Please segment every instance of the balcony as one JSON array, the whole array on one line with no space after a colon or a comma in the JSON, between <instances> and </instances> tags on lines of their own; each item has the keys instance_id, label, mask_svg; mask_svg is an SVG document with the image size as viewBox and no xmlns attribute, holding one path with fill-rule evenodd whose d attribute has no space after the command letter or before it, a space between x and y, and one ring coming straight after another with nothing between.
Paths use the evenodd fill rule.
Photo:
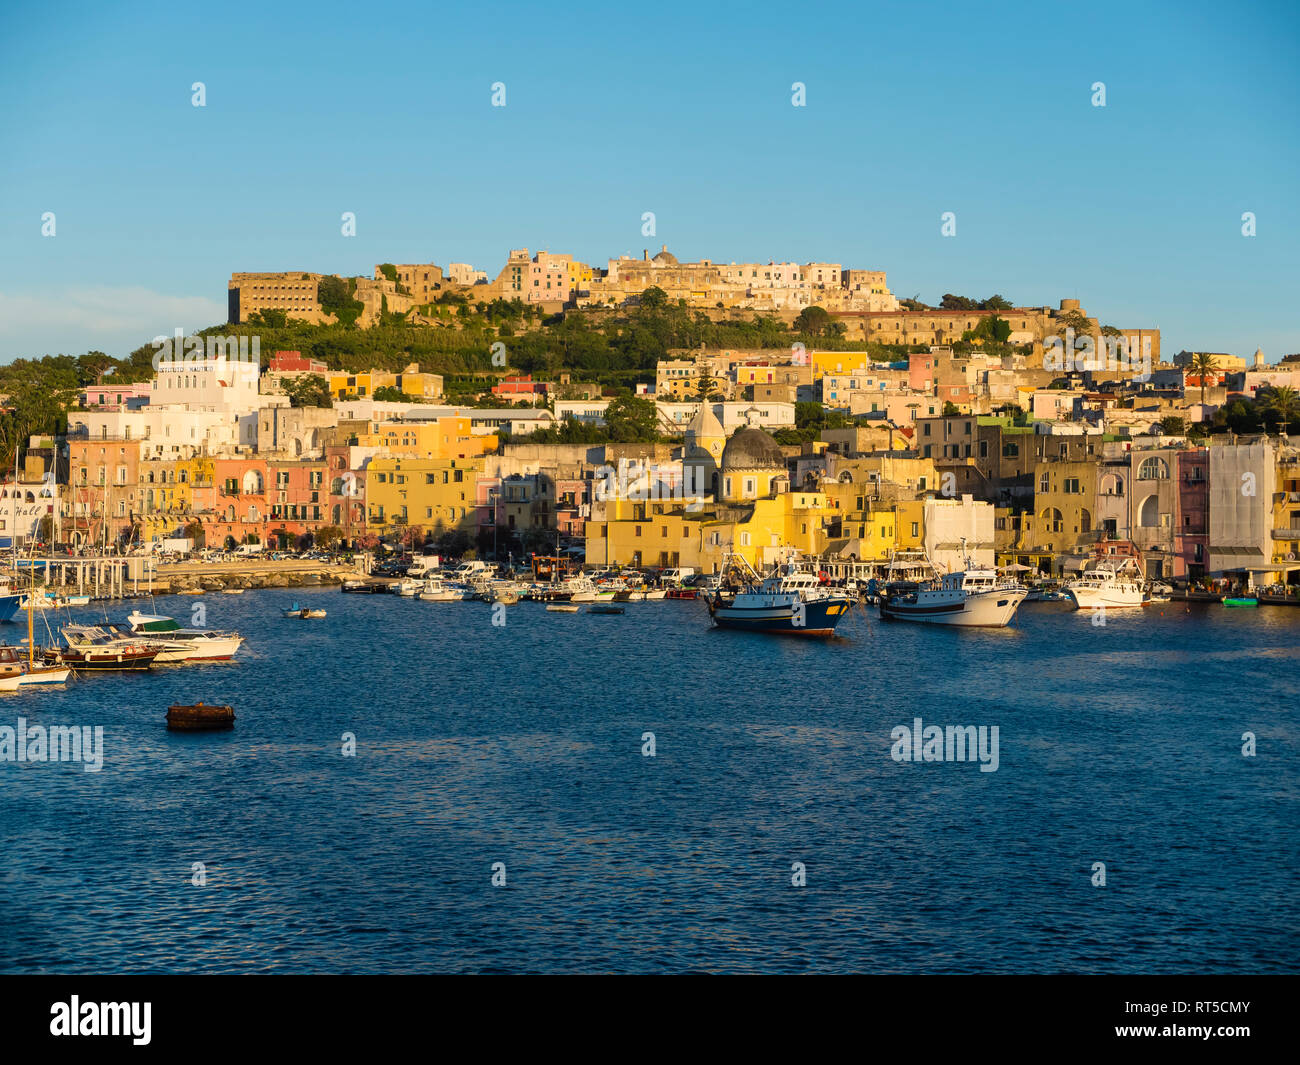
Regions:
<instances>
[{"instance_id":1,"label":"balcony","mask_svg":"<svg viewBox=\"0 0 1300 1065\"><path fill-rule=\"evenodd\" d=\"M1283 540L1300 541L1300 528L1284 528L1280 529L1274 529L1270 532L1273 540Z\"/></svg>"}]
</instances>

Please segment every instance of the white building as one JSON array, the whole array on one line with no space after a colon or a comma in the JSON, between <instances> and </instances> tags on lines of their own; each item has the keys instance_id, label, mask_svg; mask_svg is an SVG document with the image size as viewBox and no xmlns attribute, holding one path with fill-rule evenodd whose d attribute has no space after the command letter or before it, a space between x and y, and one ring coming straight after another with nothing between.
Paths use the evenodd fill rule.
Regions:
<instances>
[{"instance_id":1,"label":"white building","mask_svg":"<svg viewBox=\"0 0 1300 1065\"><path fill-rule=\"evenodd\" d=\"M116 439L141 441L141 458L188 458L197 453L228 454L241 442L239 421L231 413L209 410L194 410L180 406L150 406L136 410L104 411L69 411L68 433L86 435L90 439ZM246 417L252 419L250 444L256 444L256 410Z\"/></svg>"},{"instance_id":2,"label":"white building","mask_svg":"<svg viewBox=\"0 0 1300 1065\"><path fill-rule=\"evenodd\" d=\"M944 571L963 570L967 565L965 556L969 556L974 565L992 567L995 563L994 505L976 500L970 495L964 495L959 499L927 498L924 504L924 547L935 566Z\"/></svg>"}]
</instances>

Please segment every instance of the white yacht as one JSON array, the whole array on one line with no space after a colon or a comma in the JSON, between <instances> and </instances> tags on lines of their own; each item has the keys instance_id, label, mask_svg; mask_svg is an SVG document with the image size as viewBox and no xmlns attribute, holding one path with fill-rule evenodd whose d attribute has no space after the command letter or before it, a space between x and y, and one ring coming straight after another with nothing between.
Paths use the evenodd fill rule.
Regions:
<instances>
[{"instance_id":1,"label":"white yacht","mask_svg":"<svg viewBox=\"0 0 1300 1065\"><path fill-rule=\"evenodd\" d=\"M157 615L147 615L133 610L126 619L132 636L139 642L159 649L158 662L224 660L234 657L244 638L237 633L183 628L173 618Z\"/></svg>"},{"instance_id":2,"label":"white yacht","mask_svg":"<svg viewBox=\"0 0 1300 1065\"><path fill-rule=\"evenodd\" d=\"M1141 607L1146 598L1142 573L1133 558L1103 558L1097 560L1092 567L1081 573L1079 577L1065 583L1063 590L1076 609L1089 609L1098 607L1117 608Z\"/></svg>"},{"instance_id":3,"label":"white yacht","mask_svg":"<svg viewBox=\"0 0 1300 1065\"><path fill-rule=\"evenodd\" d=\"M881 618L947 625L979 627L1006 627L1029 592L1019 582L992 569L972 565L968 557L965 569L943 574L936 573L923 553L899 552L891 563L884 590L878 601ZM929 565L933 576L923 577L918 571L922 563Z\"/></svg>"}]
</instances>

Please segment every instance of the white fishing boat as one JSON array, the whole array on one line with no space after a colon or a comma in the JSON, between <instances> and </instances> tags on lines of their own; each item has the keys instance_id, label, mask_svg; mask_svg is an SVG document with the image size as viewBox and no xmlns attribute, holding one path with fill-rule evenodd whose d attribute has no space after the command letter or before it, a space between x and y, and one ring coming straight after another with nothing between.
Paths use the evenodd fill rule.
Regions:
<instances>
[{"instance_id":1,"label":"white fishing boat","mask_svg":"<svg viewBox=\"0 0 1300 1065\"><path fill-rule=\"evenodd\" d=\"M1146 599L1143 575L1135 559L1126 557L1098 559L1078 577L1065 583L1063 590L1068 600L1078 609L1090 609L1100 607L1115 609L1141 607Z\"/></svg>"},{"instance_id":2,"label":"white fishing boat","mask_svg":"<svg viewBox=\"0 0 1300 1065\"><path fill-rule=\"evenodd\" d=\"M417 597L422 601L431 602L444 602L459 601L463 598L461 589L455 588L438 578L428 578L423 581Z\"/></svg>"},{"instance_id":3,"label":"white fishing boat","mask_svg":"<svg viewBox=\"0 0 1300 1065\"><path fill-rule=\"evenodd\" d=\"M597 588L589 578L581 575L577 575L560 582L559 591L567 594L568 600L573 603L594 602L601 600L607 597L605 592ZM612 589L608 594L608 598L612 598L613 594Z\"/></svg>"},{"instance_id":4,"label":"white fishing boat","mask_svg":"<svg viewBox=\"0 0 1300 1065\"><path fill-rule=\"evenodd\" d=\"M881 618L954 626L987 627L1006 627L1029 592L1018 581L991 568L976 566L967 557L964 569L940 574L923 552L897 552L892 560L879 601Z\"/></svg>"},{"instance_id":5,"label":"white fishing boat","mask_svg":"<svg viewBox=\"0 0 1300 1065\"><path fill-rule=\"evenodd\" d=\"M126 619L132 636L137 640L160 649L159 661L168 661L162 655L190 649L189 656L172 661L193 661L226 660L233 657L243 642L243 637L237 633L183 628L173 618L159 615L147 615L133 610Z\"/></svg>"},{"instance_id":6,"label":"white fishing boat","mask_svg":"<svg viewBox=\"0 0 1300 1065\"><path fill-rule=\"evenodd\" d=\"M421 579L405 578L391 586L390 591L400 596L407 597L414 597L418 595L423 588L425 582Z\"/></svg>"},{"instance_id":7,"label":"white fishing boat","mask_svg":"<svg viewBox=\"0 0 1300 1065\"><path fill-rule=\"evenodd\" d=\"M61 664L50 665L36 660L31 646L24 652L19 649L5 645L0 645L0 681L15 679L10 687L0 687L0 690L15 690L20 687L36 685L65 683L70 677L71 669Z\"/></svg>"}]
</instances>

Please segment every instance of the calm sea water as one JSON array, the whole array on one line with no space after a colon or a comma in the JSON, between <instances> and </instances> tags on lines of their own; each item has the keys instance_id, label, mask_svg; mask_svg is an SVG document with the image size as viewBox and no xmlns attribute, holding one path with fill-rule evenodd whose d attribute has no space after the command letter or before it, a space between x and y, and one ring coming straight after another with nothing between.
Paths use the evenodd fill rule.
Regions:
<instances>
[{"instance_id":1,"label":"calm sea water","mask_svg":"<svg viewBox=\"0 0 1300 1065\"><path fill-rule=\"evenodd\" d=\"M495 628L486 604L434 604L329 591L205 596L208 626L237 628L249 639L236 662L91 677L58 690L0 696L0 723L103 725L105 766L0 763L0 969L10 972L535 971L1278 972L1300 967L1297 878L1300 826L1300 610L1184 605L1111 616L1103 629L1055 604L1027 604L1007 631L957 631L851 616L834 642L806 642L709 630L703 606L687 602L630 604L624 616L563 615L521 603ZM889 731L919 715L926 724L999 726L1000 768L984 774L975 763L895 763ZM184 735L164 731L167 705L201 700L234 704L239 720L232 733ZM278 611L295 599L329 610L324 621L284 621ZM194 598L158 599L159 611L188 618ZM1241 755L1245 731L1258 737L1256 758ZM1105 862L1107 886L1092 886L1093 862ZM356 734L356 757L341 755L343 733ZM193 862L205 863L206 887L191 884ZM654 732L656 756L642 756L643 732ZM792 886L792 863L806 868L806 886ZM505 863L505 887L490 883L496 862Z\"/></svg>"}]
</instances>

